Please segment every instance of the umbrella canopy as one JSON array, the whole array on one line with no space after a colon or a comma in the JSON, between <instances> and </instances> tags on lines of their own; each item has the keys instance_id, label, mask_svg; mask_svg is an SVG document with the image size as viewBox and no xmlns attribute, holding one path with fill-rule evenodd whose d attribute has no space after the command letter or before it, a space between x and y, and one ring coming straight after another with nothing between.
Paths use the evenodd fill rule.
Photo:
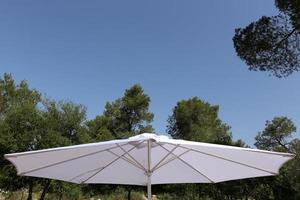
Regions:
<instances>
[{"instance_id":1,"label":"umbrella canopy","mask_svg":"<svg viewBox=\"0 0 300 200\"><path fill-rule=\"evenodd\" d=\"M144 133L127 139L118 140L56 148L34 151L20 153L6 154L5 158L12 162L16 168L19 175L24 176L42 177L61 180L81 184L99 183L114 184L139 185L148 185L148 198L151 199L151 184L194 183L216 183L231 180L265 176L270 176L278 174L281 166L286 162L294 157L294 154L272 152L254 149L204 143L181 140L170 139L165 136L160 136L148 133Z\"/></svg>"}]
</instances>

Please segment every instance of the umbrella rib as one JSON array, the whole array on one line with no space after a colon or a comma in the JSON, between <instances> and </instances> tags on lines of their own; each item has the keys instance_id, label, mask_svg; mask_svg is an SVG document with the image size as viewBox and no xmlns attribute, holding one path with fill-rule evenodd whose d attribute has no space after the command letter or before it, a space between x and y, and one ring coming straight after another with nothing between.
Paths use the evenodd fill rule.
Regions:
<instances>
[{"instance_id":1,"label":"umbrella rib","mask_svg":"<svg viewBox=\"0 0 300 200\"><path fill-rule=\"evenodd\" d=\"M118 144L117 145L123 152L124 150L124 153L128 155L134 162L142 168L143 168L146 173L147 171L147 169L139 162L132 156L130 155L129 151L126 151L123 147Z\"/></svg>"},{"instance_id":2,"label":"umbrella rib","mask_svg":"<svg viewBox=\"0 0 300 200\"><path fill-rule=\"evenodd\" d=\"M117 157L119 157L125 161L129 163L142 170L143 171L145 170L142 168L134 162L124 156L126 154L121 155L121 156L109 150L108 151Z\"/></svg>"},{"instance_id":3,"label":"umbrella rib","mask_svg":"<svg viewBox=\"0 0 300 200\"><path fill-rule=\"evenodd\" d=\"M212 154L204 152L197 150L191 148L192 151L202 154L214 157L220 159L230 162L241 165L254 169L265 172L275 175L277 174L277 173L267 170L263 169L253 166L240 162L236 161L226 158ZM188 149L190 148L188 148L181 146L183 148ZM168 143L170 144L174 146L174 144Z\"/></svg>"},{"instance_id":4,"label":"umbrella rib","mask_svg":"<svg viewBox=\"0 0 300 200\"><path fill-rule=\"evenodd\" d=\"M149 171L154 172L161 163L166 160L166 159L173 151L174 153L174 149L175 151L179 145L180 144L177 145L163 157L163 158Z\"/></svg>"},{"instance_id":5,"label":"umbrella rib","mask_svg":"<svg viewBox=\"0 0 300 200\"><path fill-rule=\"evenodd\" d=\"M101 168L96 172L80 183L83 184L85 183L89 180L98 174L111 165L117 161L122 157L127 154L125 153L123 154L119 157L117 157L117 158L113 160L105 166ZM136 148L139 144L143 143L145 141L141 141L141 142L134 146L130 149L127 151L129 152ZM120 146L121 145L115 144L117 145L116 148Z\"/></svg>"},{"instance_id":6,"label":"umbrella rib","mask_svg":"<svg viewBox=\"0 0 300 200\"><path fill-rule=\"evenodd\" d=\"M176 156L173 155L173 157L163 163L154 170L156 170L162 167L176 159ZM191 149L187 150L184 152L178 155L178 157L180 157L185 154L189 152L190 151L192 150L189 150Z\"/></svg>"},{"instance_id":7,"label":"umbrella rib","mask_svg":"<svg viewBox=\"0 0 300 200\"><path fill-rule=\"evenodd\" d=\"M178 159L186 165L195 171L199 174L204 177L212 183L216 183L214 181L207 176L191 165L185 161L184 160L173 153L170 153L177 158L174 159L178 158L176 159ZM159 145L167 151L170 152L167 148L163 147L162 145L158 143ZM174 146L176 145L171 144ZM182 147L181 145L180 147Z\"/></svg>"},{"instance_id":8,"label":"umbrella rib","mask_svg":"<svg viewBox=\"0 0 300 200\"><path fill-rule=\"evenodd\" d=\"M82 173L76 176L69 180L71 182L75 179L86 174L100 169L104 167L98 167L100 168L93 169Z\"/></svg>"},{"instance_id":9,"label":"umbrella rib","mask_svg":"<svg viewBox=\"0 0 300 200\"><path fill-rule=\"evenodd\" d=\"M143 171L144 171L144 170L130 160L122 155L121 156L115 153L110 150L107 151L109 152L117 157L121 158L122 159L125 161L126 161L131 164L140 169ZM98 167L98 168L90 170L86 172L84 172L76 176L69 180L70 182L77 178L86 174L97 170L100 170L105 167Z\"/></svg>"},{"instance_id":10,"label":"umbrella rib","mask_svg":"<svg viewBox=\"0 0 300 200\"><path fill-rule=\"evenodd\" d=\"M90 153L86 154L76 157L69 159L54 163L40 167L20 173L19 175L23 176L23 175L33 172L43 169L54 166L65 163L66 162L67 162L79 159L85 157L93 155L99 153L105 152L105 151L117 148L117 146L116 146L109 148L105 149ZM122 146L126 145L127 144L123 144Z\"/></svg>"}]
</instances>

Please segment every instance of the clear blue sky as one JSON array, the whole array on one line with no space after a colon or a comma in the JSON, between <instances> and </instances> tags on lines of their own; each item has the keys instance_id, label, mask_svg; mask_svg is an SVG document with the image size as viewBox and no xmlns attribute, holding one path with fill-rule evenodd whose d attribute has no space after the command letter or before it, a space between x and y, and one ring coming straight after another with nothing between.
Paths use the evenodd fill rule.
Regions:
<instances>
[{"instance_id":1,"label":"clear blue sky","mask_svg":"<svg viewBox=\"0 0 300 200\"><path fill-rule=\"evenodd\" d=\"M139 0L94 0L84 1L68 0L34 1L11 0L0 2L0 73L11 72L17 81L26 79L32 88L36 88L49 97L62 100L70 100L87 106L89 119L102 113L105 103L122 96L125 89L139 82L151 99L151 110L155 115L153 124L157 133L165 133L166 121L177 101L195 96L214 104L220 105L220 116L222 120L232 126L232 132L235 139L240 138L253 146L255 134L264 128L265 121L276 116L285 115L291 117L300 130L300 72L285 79L278 79L259 72L249 72L245 64L235 55L232 40L235 28L244 26L263 15L274 15L276 11L273 0L208 0L204 1L194 0L183 1L171 0L153 0L149 1Z\"/></svg>"}]
</instances>

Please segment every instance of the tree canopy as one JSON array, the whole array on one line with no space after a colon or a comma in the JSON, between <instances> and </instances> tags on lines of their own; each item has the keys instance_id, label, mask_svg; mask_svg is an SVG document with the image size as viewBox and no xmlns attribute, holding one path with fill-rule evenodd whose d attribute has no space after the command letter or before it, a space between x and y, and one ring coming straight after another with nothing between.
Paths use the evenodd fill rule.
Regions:
<instances>
[{"instance_id":1,"label":"tree canopy","mask_svg":"<svg viewBox=\"0 0 300 200\"><path fill-rule=\"evenodd\" d=\"M265 182L271 190L272 195L274 199L290 199L292 200L300 198L300 174L299 169L300 157L300 140L292 136L296 132L296 128L292 120L288 118L283 116L284 117L275 117L270 121L268 120L263 131L258 133L255 138L256 142L255 145L260 149L287 152L295 154L295 158L282 167L278 176L271 178L274 180Z\"/></svg>"},{"instance_id":2,"label":"tree canopy","mask_svg":"<svg viewBox=\"0 0 300 200\"><path fill-rule=\"evenodd\" d=\"M3 79L0 79L0 105L1 109L0 114L0 151L1 155L0 160L0 188L10 191L14 191L24 188L28 188L28 200L31 200L34 189L38 187L42 188L42 193L40 199L45 199L46 190L50 189L50 182L48 180L17 176L15 169L8 161L4 159L4 154L16 152L21 152L75 144L78 144L91 141L84 125L86 114L85 107L70 102L57 102L43 99L39 92L33 89L30 89L26 81L22 81L17 85L10 74L5 74ZM51 185L56 185L56 188L69 187L56 181Z\"/></svg>"},{"instance_id":3,"label":"tree canopy","mask_svg":"<svg viewBox=\"0 0 300 200\"><path fill-rule=\"evenodd\" d=\"M248 65L250 70L259 71L266 71L270 74L280 78L285 77L300 69L300 0L275 0L275 6L279 9L279 14L275 16L262 16L259 20L252 22L244 28L236 28L233 40L234 45L237 55Z\"/></svg>"},{"instance_id":4,"label":"tree canopy","mask_svg":"<svg viewBox=\"0 0 300 200\"><path fill-rule=\"evenodd\" d=\"M283 151L288 151L288 146L292 137L292 134L296 132L296 128L292 120L286 117L276 117L271 121L266 121L265 129L261 132L259 132L257 136L255 138L256 141L255 146L259 148L259 149Z\"/></svg>"},{"instance_id":5,"label":"tree canopy","mask_svg":"<svg viewBox=\"0 0 300 200\"><path fill-rule=\"evenodd\" d=\"M108 102L105 107L104 116L108 121L108 128L114 136L116 138L122 138L138 134L144 132L151 132L154 130L150 124L153 120L153 113L149 112L150 98L147 94L145 94L141 86L137 84L126 90L123 97L119 98L112 102Z\"/></svg>"},{"instance_id":6,"label":"tree canopy","mask_svg":"<svg viewBox=\"0 0 300 200\"><path fill-rule=\"evenodd\" d=\"M171 135L173 138L177 138L196 141L209 142L223 144L230 144L232 140L231 132L229 132L230 128L229 126L221 121L218 115L219 110L219 106L209 104L209 103L201 100L197 97L194 97L187 100L183 100L176 103L178 104L174 107L172 114L168 120L167 133Z\"/></svg>"}]
</instances>

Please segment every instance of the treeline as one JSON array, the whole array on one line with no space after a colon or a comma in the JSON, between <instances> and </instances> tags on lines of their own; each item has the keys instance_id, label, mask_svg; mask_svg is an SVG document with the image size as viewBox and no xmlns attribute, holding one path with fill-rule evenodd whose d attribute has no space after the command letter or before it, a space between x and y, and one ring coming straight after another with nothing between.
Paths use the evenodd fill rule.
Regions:
<instances>
[{"instance_id":1,"label":"treeline","mask_svg":"<svg viewBox=\"0 0 300 200\"><path fill-rule=\"evenodd\" d=\"M145 93L140 85L135 85L125 91L123 96L105 105L104 111L93 119L86 119L86 107L71 102L51 100L43 97L39 91L30 88L25 80L15 83L11 74L5 74L0 79L0 184L1 195L8 199L88 199L94 197L105 199L129 199L136 200L141 199L141 194L145 192L143 187L108 185L78 185L60 181L29 177L23 177L17 176L15 168L4 158L4 154L86 143L103 141L124 138L145 132L153 132L152 122L154 117L153 113L149 111L150 97ZM261 149L295 153L296 157L282 168L279 175L274 177L247 179L215 184L191 184L159 185L153 186L153 190L159 199L176 199L180 200L213 199L300 199L300 141L292 136L297 130L291 119L284 117L276 117L272 120L266 122L265 129L257 134L255 146ZM167 132L174 138L245 147L248 147L242 140L234 141L228 124L222 122L218 115L219 107L203 101L197 97L179 101L173 109L168 121ZM19 195L18 197L14 196L17 190Z\"/></svg>"}]
</instances>

